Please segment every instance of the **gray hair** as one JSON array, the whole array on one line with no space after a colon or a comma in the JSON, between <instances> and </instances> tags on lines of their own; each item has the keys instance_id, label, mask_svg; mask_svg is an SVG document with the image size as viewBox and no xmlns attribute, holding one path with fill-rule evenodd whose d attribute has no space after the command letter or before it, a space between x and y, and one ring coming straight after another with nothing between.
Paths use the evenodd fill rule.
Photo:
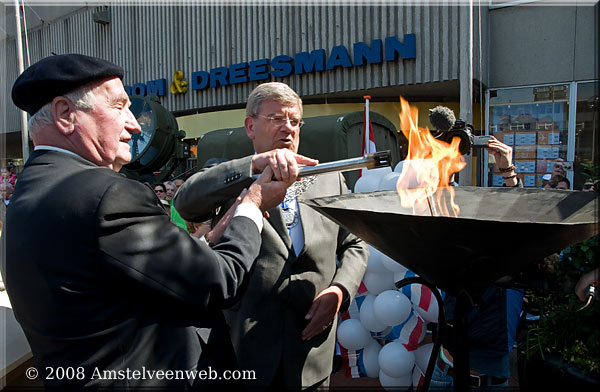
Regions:
<instances>
[{"instance_id":1,"label":"gray hair","mask_svg":"<svg viewBox=\"0 0 600 392\"><path fill-rule=\"evenodd\" d=\"M96 84L90 83L62 95L64 97L68 99L79 109L93 109L95 102L95 98L92 90L95 88ZM30 136L33 138L42 127L53 123L53 119L51 111L51 101L40 108L28 121L28 125Z\"/></svg>"},{"instance_id":2,"label":"gray hair","mask_svg":"<svg viewBox=\"0 0 600 392\"><path fill-rule=\"evenodd\" d=\"M258 85L249 95L246 107L246 116L253 117L257 115L261 104L264 100L270 99L280 103L281 104L287 106L298 105L300 110L300 114L303 115L302 101L298 94L286 84L278 82L269 82Z\"/></svg>"}]
</instances>

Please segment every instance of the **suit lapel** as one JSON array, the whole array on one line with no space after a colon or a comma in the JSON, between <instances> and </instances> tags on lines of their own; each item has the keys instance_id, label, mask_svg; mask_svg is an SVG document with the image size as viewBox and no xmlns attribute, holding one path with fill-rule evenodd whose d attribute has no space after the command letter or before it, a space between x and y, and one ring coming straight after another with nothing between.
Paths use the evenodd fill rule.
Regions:
<instances>
[{"instance_id":1,"label":"suit lapel","mask_svg":"<svg viewBox=\"0 0 600 392\"><path fill-rule=\"evenodd\" d=\"M269 210L268 211L270 217L267 219L277 232L280 236L287 247L291 248L292 245L291 240L284 222L280 206L278 206Z\"/></svg>"},{"instance_id":2,"label":"suit lapel","mask_svg":"<svg viewBox=\"0 0 600 392\"><path fill-rule=\"evenodd\" d=\"M304 239L304 244L302 250L298 254L298 258L306 251L307 245L311 243L312 239L310 235L316 231L314 230L307 230L307 228L311 227L311 216L312 212L310 207L301 203L298 203L299 214L302 224L301 226L302 228ZM304 199L303 195L300 195L299 199Z\"/></svg>"}]
</instances>

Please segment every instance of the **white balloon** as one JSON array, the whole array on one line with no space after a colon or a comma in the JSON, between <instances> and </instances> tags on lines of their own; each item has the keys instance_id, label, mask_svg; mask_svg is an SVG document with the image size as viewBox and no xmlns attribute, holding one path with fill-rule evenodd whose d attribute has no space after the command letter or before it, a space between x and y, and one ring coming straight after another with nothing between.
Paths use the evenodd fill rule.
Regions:
<instances>
[{"instance_id":1,"label":"white balloon","mask_svg":"<svg viewBox=\"0 0 600 392\"><path fill-rule=\"evenodd\" d=\"M360 320L363 326L369 331L376 332L380 332L386 329L388 326L381 322L377 319L374 313L374 308L373 304L377 296L372 294L367 294L360 307Z\"/></svg>"},{"instance_id":2,"label":"white balloon","mask_svg":"<svg viewBox=\"0 0 600 392\"><path fill-rule=\"evenodd\" d=\"M392 170L390 166L384 166L386 167L381 167L363 171L364 175L362 176L371 176L376 178L380 181L384 176L392 172Z\"/></svg>"},{"instance_id":3,"label":"white balloon","mask_svg":"<svg viewBox=\"0 0 600 392\"><path fill-rule=\"evenodd\" d=\"M337 338L339 343L348 350L358 350L363 348L372 340L369 331L366 330L358 319L348 319L340 323L337 330Z\"/></svg>"},{"instance_id":4,"label":"white balloon","mask_svg":"<svg viewBox=\"0 0 600 392\"><path fill-rule=\"evenodd\" d=\"M376 340L372 339L370 343L364 348L363 353L363 363L368 377L372 377L374 378L379 376L380 366L379 368L378 356L381 349L381 346Z\"/></svg>"},{"instance_id":5,"label":"white balloon","mask_svg":"<svg viewBox=\"0 0 600 392\"><path fill-rule=\"evenodd\" d=\"M412 188L417 188L421 187L425 184L429 185L432 184L438 185L439 181L439 171L433 162L428 159L417 159L413 160L405 160L398 163L394 170L396 172L401 173L397 183L397 188L403 189Z\"/></svg>"},{"instance_id":6,"label":"white balloon","mask_svg":"<svg viewBox=\"0 0 600 392\"><path fill-rule=\"evenodd\" d=\"M386 290L379 294L375 299L373 304L374 314L378 321L388 326L393 326L401 324L407 320L411 313L411 309L412 309L410 300L398 290Z\"/></svg>"},{"instance_id":7,"label":"white balloon","mask_svg":"<svg viewBox=\"0 0 600 392\"><path fill-rule=\"evenodd\" d=\"M393 275L388 272L384 273L376 273L366 271L363 277L363 282L369 293L376 295L386 290L390 290L394 288Z\"/></svg>"},{"instance_id":8,"label":"white balloon","mask_svg":"<svg viewBox=\"0 0 600 392\"><path fill-rule=\"evenodd\" d=\"M411 287L411 295L410 299L412 303L414 308L417 312L425 321L438 323L439 308L437 300L435 296L428 287L420 284L413 284ZM428 300L421 303L422 296L427 296Z\"/></svg>"},{"instance_id":9,"label":"white balloon","mask_svg":"<svg viewBox=\"0 0 600 392\"><path fill-rule=\"evenodd\" d=\"M397 189L396 186L397 181L400 175L400 173L395 172L391 172L387 174L380 180L379 185L379 190L394 191Z\"/></svg>"},{"instance_id":10,"label":"white balloon","mask_svg":"<svg viewBox=\"0 0 600 392\"><path fill-rule=\"evenodd\" d=\"M402 160L395 166L393 171L399 173L401 173L403 169L405 162L407 162L407 160Z\"/></svg>"},{"instance_id":11,"label":"white balloon","mask_svg":"<svg viewBox=\"0 0 600 392\"><path fill-rule=\"evenodd\" d=\"M407 268L390 257L383 253L381 253L381 262L385 268L389 271L394 272L406 272Z\"/></svg>"},{"instance_id":12,"label":"white balloon","mask_svg":"<svg viewBox=\"0 0 600 392\"><path fill-rule=\"evenodd\" d=\"M412 373L407 373L406 375L399 377L391 377L381 370L380 369L379 376L380 383L385 390L390 391L399 391L403 389L408 390L412 385Z\"/></svg>"},{"instance_id":13,"label":"white balloon","mask_svg":"<svg viewBox=\"0 0 600 392\"><path fill-rule=\"evenodd\" d=\"M368 247L370 254L368 261L367 267L366 271L370 272L379 273L387 273L388 269L382 264L382 253L377 249L370 245Z\"/></svg>"},{"instance_id":14,"label":"white balloon","mask_svg":"<svg viewBox=\"0 0 600 392\"><path fill-rule=\"evenodd\" d=\"M380 332L374 333L371 335L375 338L378 338L385 339L385 337L391 333L392 333L394 327L388 326L386 329Z\"/></svg>"},{"instance_id":15,"label":"white balloon","mask_svg":"<svg viewBox=\"0 0 600 392\"><path fill-rule=\"evenodd\" d=\"M380 179L376 176L361 176L356 182L354 186L354 193L365 193L377 191L378 189Z\"/></svg>"},{"instance_id":16,"label":"white balloon","mask_svg":"<svg viewBox=\"0 0 600 392\"><path fill-rule=\"evenodd\" d=\"M415 358L414 354L406 349L402 343L394 341L383 346L379 353L379 365L381 370L391 377L400 377L410 373L412 370L415 363Z\"/></svg>"},{"instance_id":17,"label":"white balloon","mask_svg":"<svg viewBox=\"0 0 600 392\"><path fill-rule=\"evenodd\" d=\"M434 344L430 343L421 346L413 352L415 356L415 361L417 365L420 369L426 369L431 355Z\"/></svg>"}]
</instances>

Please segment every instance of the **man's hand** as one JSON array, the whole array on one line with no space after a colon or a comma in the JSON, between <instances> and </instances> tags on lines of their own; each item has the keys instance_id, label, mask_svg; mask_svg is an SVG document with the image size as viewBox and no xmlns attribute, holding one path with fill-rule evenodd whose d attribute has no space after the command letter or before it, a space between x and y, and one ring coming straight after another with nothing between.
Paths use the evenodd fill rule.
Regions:
<instances>
[{"instance_id":1,"label":"man's hand","mask_svg":"<svg viewBox=\"0 0 600 392\"><path fill-rule=\"evenodd\" d=\"M213 228L206 234L205 233L205 238L209 243L214 244L218 242L227 227L233 216L237 207L242 201L248 192L245 188L236 199L232 205Z\"/></svg>"},{"instance_id":2,"label":"man's hand","mask_svg":"<svg viewBox=\"0 0 600 392\"><path fill-rule=\"evenodd\" d=\"M252 159L252 171L255 173L262 173L266 167L270 167L273 173L273 176L279 181L288 181L292 178L297 178L299 169L298 165L307 165L312 166L318 164L318 160L306 157L295 153L287 149L276 149L263 153L254 155Z\"/></svg>"},{"instance_id":3,"label":"man's hand","mask_svg":"<svg viewBox=\"0 0 600 392\"><path fill-rule=\"evenodd\" d=\"M268 210L280 204L284 199L287 188L296 181L297 174L288 176L288 180L273 180L273 173L270 166L265 167L260 176L249 188L247 194L243 197L242 202L252 202L264 213Z\"/></svg>"},{"instance_id":4,"label":"man's hand","mask_svg":"<svg viewBox=\"0 0 600 392\"><path fill-rule=\"evenodd\" d=\"M325 331L332 323L338 312L343 300L343 293L341 288L335 285L333 285L319 293L314 299L311 307L304 318L311 321L308 324L302 332L302 340L310 340L315 336Z\"/></svg>"},{"instance_id":5,"label":"man's hand","mask_svg":"<svg viewBox=\"0 0 600 392\"><path fill-rule=\"evenodd\" d=\"M506 169L512 166L512 158L513 148L501 142L493 136L488 143L487 149L489 153L493 154L496 164L499 169ZM514 169L508 172L503 172L503 176L505 185L511 187L518 186L518 181L517 176Z\"/></svg>"},{"instance_id":6,"label":"man's hand","mask_svg":"<svg viewBox=\"0 0 600 392\"><path fill-rule=\"evenodd\" d=\"M583 302L587 301L588 291L588 287L592 285L596 285L600 280L600 267L599 267L581 276L575 287L575 292L579 299Z\"/></svg>"},{"instance_id":7,"label":"man's hand","mask_svg":"<svg viewBox=\"0 0 600 392\"><path fill-rule=\"evenodd\" d=\"M496 163L499 168L506 168L512 165L512 157L513 149L509 146L499 141L499 140L492 136L489 142L487 147L488 151L494 156Z\"/></svg>"}]
</instances>

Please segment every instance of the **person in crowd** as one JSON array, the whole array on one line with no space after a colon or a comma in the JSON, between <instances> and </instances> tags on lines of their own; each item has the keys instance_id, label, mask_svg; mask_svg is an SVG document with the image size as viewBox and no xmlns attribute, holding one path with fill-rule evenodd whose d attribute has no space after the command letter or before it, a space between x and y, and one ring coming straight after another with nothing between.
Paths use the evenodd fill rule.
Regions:
<instances>
[{"instance_id":1,"label":"person in crowd","mask_svg":"<svg viewBox=\"0 0 600 392\"><path fill-rule=\"evenodd\" d=\"M588 295L590 295L589 287L592 286L595 288L600 284L600 267L597 268L582 275L578 281L575 287L575 292L580 301L584 302L588 300ZM596 297L599 294L595 293Z\"/></svg>"},{"instance_id":2,"label":"person in crowd","mask_svg":"<svg viewBox=\"0 0 600 392\"><path fill-rule=\"evenodd\" d=\"M288 189L288 195L281 205L269 211L264 223L262 248L248 285L248 292L237 304L225 312L229 323L236 353L241 367L256 369L256 380L248 380L247 387L273 390L323 388L327 386L332 368L338 310L347 308L363 277L368 257L368 249L364 242L310 208L298 204L298 200L330 195L347 194L347 189L341 173L328 173L300 180ZM285 179L301 165L315 165L317 161L297 154L302 116L302 100L287 84L275 82L259 84L250 94L246 108L245 129L254 146L254 155L221 163L201 171L188 178L175 195L174 205L185 220L202 222L218 207L224 205L252 181L253 175L270 168L277 179ZM213 242L209 233L204 237Z\"/></svg>"},{"instance_id":3,"label":"person in crowd","mask_svg":"<svg viewBox=\"0 0 600 392\"><path fill-rule=\"evenodd\" d=\"M569 179L566 177L562 177L558 182L556 186L556 189L569 190L571 186Z\"/></svg>"},{"instance_id":4,"label":"person in crowd","mask_svg":"<svg viewBox=\"0 0 600 392\"><path fill-rule=\"evenodd\" d=\"M4 203L0 203L0 239L1 237L3 225L5 221L6 211L6 206ZM1 276L0 278L1 280ZM1 242L1 239L0 240Z\"/></svg>"},{"instance_id":5,"label":"person in crowd","mask_svg":"<svg viewBox=\"0 0 600 392\"><path fill-rule=\"evenodd\" d=\"M11 166L5 166L0 169L0 183L5 184L3 183L8 183L14 188L15 184L17 180L17 176L14 172L14 168L11 164Z\"/></svg>"},{"instance_id":6,"label":"person in crowd","mask_svg":"<svg viewBox=\"0 0 600 392\"><path fill-rule=\"evenodd\" d=\"M546 188L547 184L548 184L552 176L550 173L546 173L548 174L543 175L542 179L542 183L540 187L541 188Z\"/></svg>"},{"instance_id":7,"label":"person in crowd","mask_svg":"<svg viewBox=\"0 0 600 392\"><path fill-rule=\"evenodd\" d=\"M4 204L7 206L9 205L11 197L12 197L13 189L12 185L8 182L6 182L0 184L0 197Z\"/></svg>"},{"instance_id":8,"label":"person in crowd","mask_svg":"<svg viewBox=\"0 0 600 392\"><path fill-rule=\"evenodd\" d=\"M566 173L566 172L564 168L564 160L561 158L557 158L553 166L551 173L552 177L559 179L565 177Z\"/></svg>"},{"instance_id":9,"label":"person in crowd","mask_svg":"<svg viewBox=\"0 0 600 392\"><path fill-rule=\"evenodd\" d=\"M478 298L477 305L471 308L468 313L468 329L467 334L470 365L470 386L495 389L509 387L510 369L510 354L515 342L524 294L522 290L517 290L491 285L484 289ZM456 349L453 332L447 332L431 379L431 388L447 388L451 389L454 385L454 360L453 355ZM512 148L492 136L487 147L488 152L493 155L496 163L503 176L505 187L524 187L515 171L516 167L512 162ZM444 298L444 312L449 324L452 324L456 300L455 296L447 294Z\"/></svg>"},{"instance_id":10,"label":"person in crowd","mask_svg":"<svg viewBox=\"0 0 600 392\"><path fill-rule=\"evenodd\" d=\"M166 191L165 195L165 199L168 203L169 207L169 215L174 223L178 226L189 232L187 223L180 215L173 205L173 198L178 188L174 181L166 181L162 184L164 184Z\"/></svg>"},{"instance_id":11,"label":"person in crowd","mask_svg":"<svg viewBox=\"0 0 600 392\"><path fill-rule=\"evenodd\" d=\"M562 179L565 178L566 171L565 171L563 162L565 161L561 158L557 158L554 164L551 172L551 176L547 184L542 187L545 189L552 189L557 188L557 186Z\"/></svg>"},{"instance_id":12,"label":"person in crowd","mask_svg":"<svg viewBox=\"0 0 600 392\"><path fill-rule=\"evenodd\" d=\"M173 180L173 184L174 183L176 187L175 192L177 192L177 191L185 181L186 180L182 177L178 177Z\"/></svg>"},{"instance_id":13,"label":"person in crowd","mask_svg":"<svg viewBox=\"0 0 600 392\"><path fill-rule=\"evenodd\" d=\"M0 245L1 249L4 249L4 243L3 245L4 239L6 237L2 237L2 232L5 220L6 212L6 206L4 203L0 203ZM5 289L4 281L3 276L3 272L1 268L0 270L0 291L4 291Z\"/></svg>"},{"instance_id":14,"label":"person in crowd","mask_svg":"<svg viewBox=\"0 0 600 392\"><path fill-rule=\"evenodd\" d=\"M177 189L177 188L174 182L170 181L166 181L162 184L164 184L166 190L165 199L171 203Z\"/></svg>"},{"instance_id":15,"label":"person in crowd","mask_svg":"<svg viewBox=\"0 0 600 392\"><path fill-rule=\"evenodd\" d=\"M161 204L163 208L169 217L171 217L171 206L169 202L165 199L160 199Z\"/></svg>"},{"instance_id":16,"label":"person in crowd","mask_svg":"<svg viewBox=\"0 0 600 392\"><path fill-rule=\"evenodd\" d=\"M153 185L153 187L154 191L158 198L162 200L166 200L166 188L164 184L162 183L157 183Z\"/></svg>"},{"instance_id":17,"label":"person in crowd","mask_svg":"<svg viewBox=\"0 0 600 392\"><path fill-rule=\"evenodd\" d=\"M593 192L598 191L599 187L599 184L600 180L596 180L588 179L584 184L582 188L582 191L589 192Z\"/></svg>"},{"instance_id":18,"label":"person in crowd","mask_svg":"<svg viewBox=\"0 0 600 392\"><path fill-rule=\"evenodd\" d=\"M3 235L6 240L6 257L2 259L5 283L15 316L27 337L40 378L47 388L58 390L103 389L207 389L231 386L236 389L236 382L222 378L223 372L238 368L221 308L232 306L242 294L262 242L263 213L282 202L287 188L296 180L297 170L281 181L273 181L270 167L240 194L226 214L228 225L211 234L216 244L211 248L171 223L158 198L146 185L116 173L113 164L131 159L127 141L142 129L129 109L130 102L122 83L124 69L108 61L79 54L49 56L30 66L15 81L12 90L13 103L31 115L29 129L35 147L21 173L6 218ZM184 371L209 371L219 372L219 378L185 376ZM59 377L58 369L73 369L73 377Z\"/></svg>"},{"instance_id":19,"label":"person in crowd","mask_svg":"<svg viewBox=\"0 0 600 392\"><path fill-rule=\"evenodd\" d=\"M186 221L187 229L191 236L198 238L203 238L207 233L211 231L212 227L211 228L212 218L203 222L194 222Z\"/></svg>"}]
</instances>

